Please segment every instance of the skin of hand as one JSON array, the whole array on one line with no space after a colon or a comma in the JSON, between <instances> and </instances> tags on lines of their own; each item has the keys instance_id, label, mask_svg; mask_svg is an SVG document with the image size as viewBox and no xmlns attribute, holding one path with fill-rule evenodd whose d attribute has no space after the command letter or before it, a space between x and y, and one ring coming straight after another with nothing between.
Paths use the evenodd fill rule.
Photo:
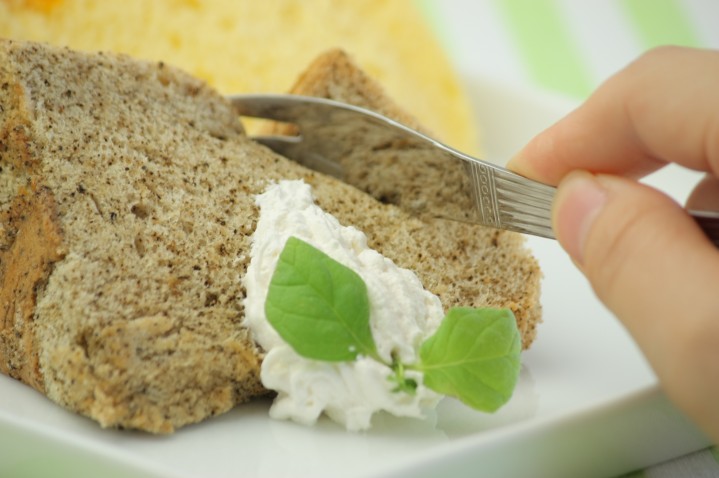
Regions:
<instances>
[{"instance_id":1,"label":"skin of hand","mask_svg":"<svg viewBox=\"0 0 719 478\"><path fill-rule=\"evenodd\" d=\"M662 193L639 183L637 179L671 162L708 173L688 201L711 210L719 209L719 52L675 47L662 47L649 51L601 85L581 106L534 139L510 161L509 168L521 174L549 184L559 184L553 208L553 227L560 243L589 280L596 293L628 330L654 369L667 396L704 430L713 442L719 443L719 253L681 206Z\"/></svg>"}]
</instances>

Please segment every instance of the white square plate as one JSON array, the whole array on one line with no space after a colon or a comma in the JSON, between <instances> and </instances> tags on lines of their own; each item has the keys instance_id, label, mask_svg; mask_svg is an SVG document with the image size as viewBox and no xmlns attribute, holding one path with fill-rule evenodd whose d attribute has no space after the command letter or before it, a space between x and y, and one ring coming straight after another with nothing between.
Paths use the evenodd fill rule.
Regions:
<instances>
[{"instance_id":1,"label":"white square plate","mask_svg":"<svg viewBox=\"0 0 719 478\"><path fill-rule=\"evenodd\" d=\"M475 412L453 400L445 399L434 414L425 421L378 416L371 431L352 434L325 420L310 428L268 418L269 402L260 400L166 437L133 432L101 429L94 422L63 410L27 386L0 375L0 476L147 477L279 477L288 476L339 477L534 476L612 476L699 449L710 443L667 402L656 386L656 379L622 326L597 302L588 285L554 241L530 238L529 243L539 260L545 276L543 284L544 320L533 348L523 355L523 372L516 392L510 403L494 416ZM468 85L479 116L488 159L507 158L536 133L570 110L572 102L477 80ZM674 170L656 175L650 180L681 200L697 175Z\"/></svg>"}]
</instances>

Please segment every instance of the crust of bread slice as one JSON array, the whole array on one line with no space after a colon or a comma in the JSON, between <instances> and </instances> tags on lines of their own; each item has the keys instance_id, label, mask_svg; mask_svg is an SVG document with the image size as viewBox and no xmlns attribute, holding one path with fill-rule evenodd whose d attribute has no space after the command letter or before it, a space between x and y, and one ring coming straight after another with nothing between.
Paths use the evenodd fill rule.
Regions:
<instances>
[{"instance_id":1,"label":"crust of bread slice","mask_svg":"<svg viewBox=\"0 0 719 478\"><path fill-rule=\"evenodd\" d=\"M385 204L354 187L305 168L249 140L229 102L202 82L165 64L144 62L113 54L90 54L33 43L0 40L0 371L28 384L66 408L96 420L104 427L123 427L163 434L229 410L234 406L267 392L258 380L262 354L242 324L244 291L241 280L249 263L250 240L258 217L255 196L280 179L303 179L311 185L319 205L343 222L366 232L372 247L401 265L417 272L427 288L439 294L445 306L460 304L509 307L515 312L527 347L539 317L539 269L518 236L445 221L436 222L415 217L396 204Z\"/></svg>"}]
</instances>

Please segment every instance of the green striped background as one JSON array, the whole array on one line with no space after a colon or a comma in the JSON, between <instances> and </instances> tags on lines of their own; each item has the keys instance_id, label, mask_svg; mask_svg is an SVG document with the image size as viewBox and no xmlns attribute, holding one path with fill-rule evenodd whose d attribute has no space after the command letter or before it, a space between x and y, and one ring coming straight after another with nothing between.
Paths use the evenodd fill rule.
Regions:
<instances>
[{"instance_id":1,"label":"green striped background","mask_svg":"<svg viewBox=\"0 0 719 478\"><path fill-rule=\"evenodd\" d=\"M577 97L585 97L593 88L588 74L587 65L571 38L570 32L562 21L556 0L501 0L496 3L505 18L522 59L534 81L539 85ZM664 44L691 46L699 45L691 24L684 11L676 0L619 0L617 3L624 12L626 17L635 29L643 49L647 49Z\"/></svg>"},{"instance_id":2,"label":"green striped background","mask_svg":"<svg viewBox=\"0 0 719 478\"><path fill-rule=\"evenodd\" d=\"M572 39L571 34L561 15L560 6L556 0L492 0L504 19L517 51L532 80L543 87L564 93L577 98L585 98L595 86L592 82L586 61ZM641 43L640 47L645 50L657 46L667 44L687 46L701 46L690 20L681 5L681 0L614 0L636 33ZM437 0L417 0L421 8L425 10L430 18L434 17Z\"/></svg>"}]
</instances>

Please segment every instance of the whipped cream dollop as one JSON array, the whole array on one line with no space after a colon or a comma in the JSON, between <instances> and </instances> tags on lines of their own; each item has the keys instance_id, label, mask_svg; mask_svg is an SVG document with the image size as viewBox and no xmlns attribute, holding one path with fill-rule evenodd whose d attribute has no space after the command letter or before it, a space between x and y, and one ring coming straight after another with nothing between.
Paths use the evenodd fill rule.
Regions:
<instances>
[{"instance_id":1,"label":"whipped cream dollop","mask_svg":"<svg viewBox=\"0 0 719 478\"><path fill-rule=\"evenodd\" d=\"M392 391L397 384L388 380L391 368L371 358L361 356L350 362L325 362L304 358L285 342L268 322L265 313L265 303L269 285L279 257L289 237L294 236L310 244L357 273L367 285L370 307L370 326L379 356L389 364L395 356L404 364L417 363L419 345L436 330L444 316L439 298L425 290L415 274L396 265L390 260L368 247L365 234L353 227L342 226L335 217L327 213L314 203L310 186L302 181L282 181L273 185L256 198L261 213L252 241L251 260L244 282L247 293L245 301L245 324L266 353L261 369L261 379L264 386L278 393L270 409L271 418L290 419L303 424L313 425L322 413L351 430L363 430L370 427L372 414L383 410L398 416L421 417L438 403L442 396L424 387L421 372L407 370L404 376L415 380L418 386L414 394Z\"/></svg>"}]
</instances>

